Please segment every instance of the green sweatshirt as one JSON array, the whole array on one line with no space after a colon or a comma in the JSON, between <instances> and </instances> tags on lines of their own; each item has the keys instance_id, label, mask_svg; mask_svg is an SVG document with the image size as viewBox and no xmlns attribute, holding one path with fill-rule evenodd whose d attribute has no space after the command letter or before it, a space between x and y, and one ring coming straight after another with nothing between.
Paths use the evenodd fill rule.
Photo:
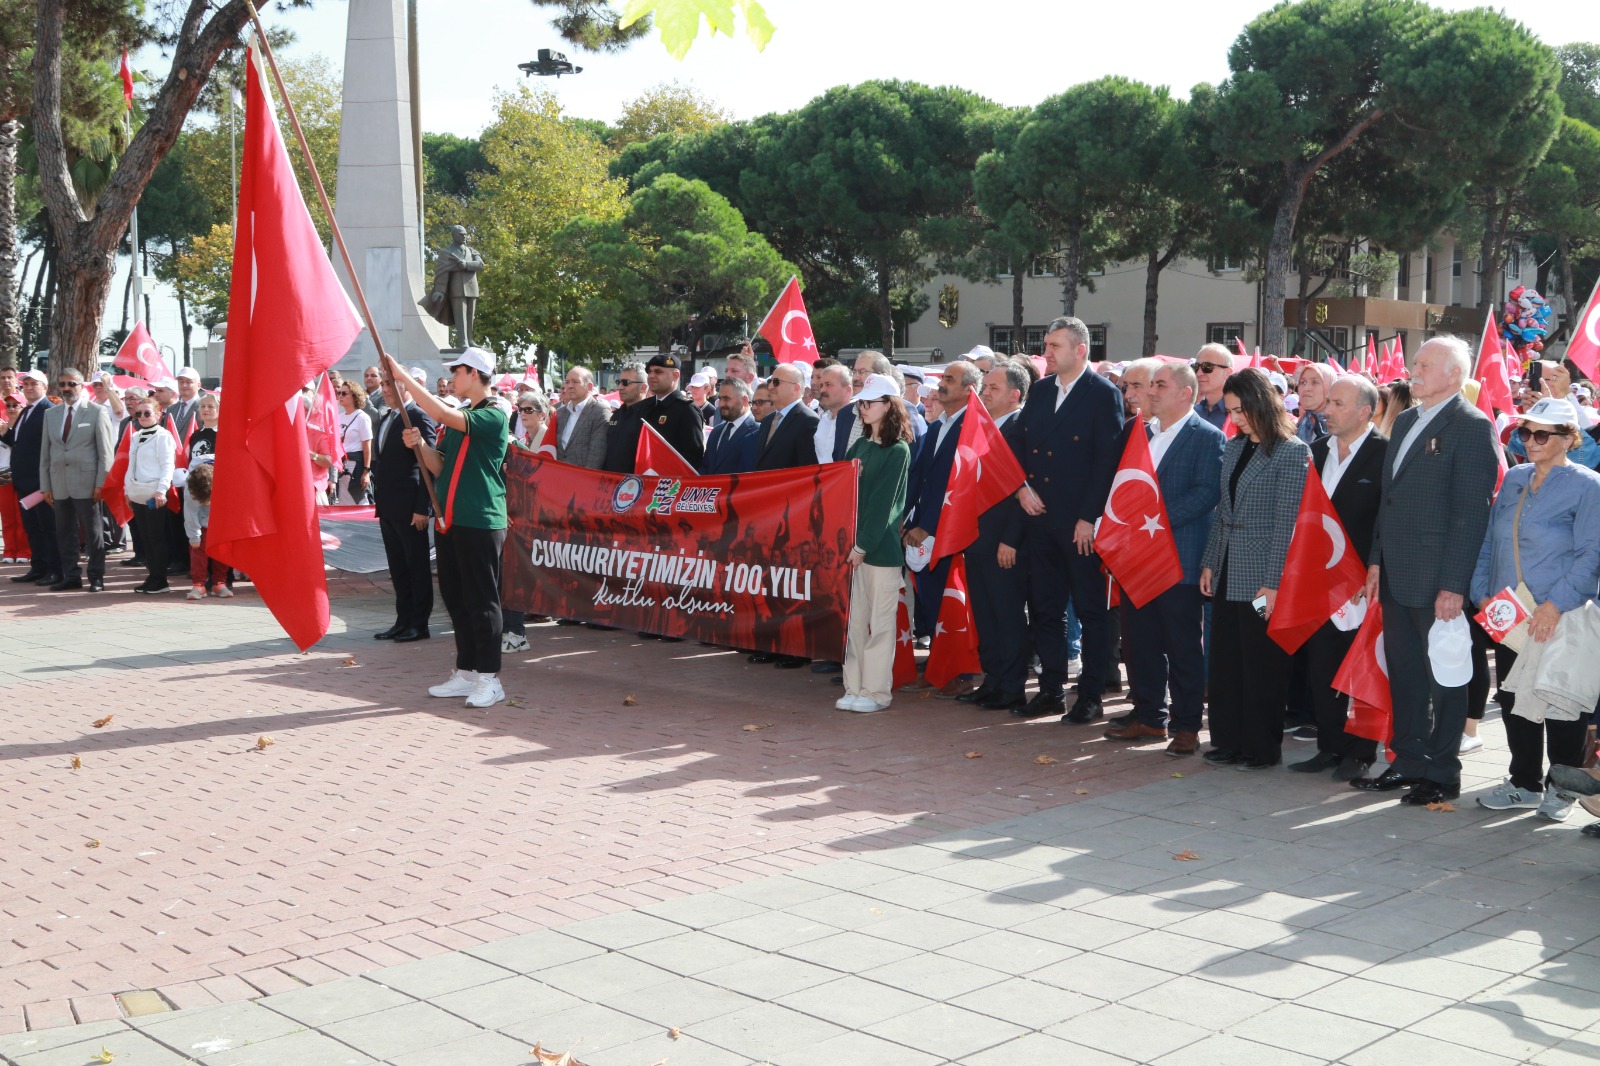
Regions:
<instances>
[{"instance_id":1,"label":"green sweatshirt","mask_svg":"<svg viewBox=\"0 0 1600 1066\"><path fill-rule=\"evenodd\" d=\"M865 552L865 563L876 566L890 567L903 565L904 556L900 538L900 529L905 509L911 448L904 440L885 447L863 435L849 450L846 459L859 459L862 463L858 491L858 508L855 546Z\"/></svg>"}]
</instances>

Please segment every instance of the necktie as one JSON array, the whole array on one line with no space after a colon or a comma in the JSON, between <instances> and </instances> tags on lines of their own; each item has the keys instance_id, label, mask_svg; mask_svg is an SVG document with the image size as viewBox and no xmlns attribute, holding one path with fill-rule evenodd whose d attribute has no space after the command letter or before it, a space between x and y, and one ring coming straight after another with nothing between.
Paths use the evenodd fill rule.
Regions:
<instances>
[{"instance_id":1,"label":"necktie","mask_svg":"<svg viewBox=\"0 0 1600 1066\"><path fill-rule=\"evenodd\" d=\"M781 412L775 412L773 416L773 420L766 439L765 444L769 446L774 436L783 416Z\"/></svg>"},{"instance_id":2,"label":"necktie","mask_svg":"<svg viewBox=\"0 0 1600 1066\"><path fill-rule=\"evenodd\" d=\"M64 410L64 425L61 439L62 443L67 443L71 434L72 425L74 418L74 408L69 404Z\"/></svg>"}]
</instances>

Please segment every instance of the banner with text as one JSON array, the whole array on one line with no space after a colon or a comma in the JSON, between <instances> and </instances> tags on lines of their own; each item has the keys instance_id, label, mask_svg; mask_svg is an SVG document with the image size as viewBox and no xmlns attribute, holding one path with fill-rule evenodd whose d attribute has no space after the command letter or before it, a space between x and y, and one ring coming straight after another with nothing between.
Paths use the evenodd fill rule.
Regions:
<instances>
[{"instance_id":1,"label":"banner with text","mask_svg":"<svg viewBox=\"0 0 1600 1066\"><path fill-rule=\"evenodd\" d=\"M504 558L503 600L509 608L754 651L836 660L843 657L856 507L855 462L717 477L662 477L605 473L518 453L508 459L507 491L510 520Z\"/></svg>"}]
</instances>

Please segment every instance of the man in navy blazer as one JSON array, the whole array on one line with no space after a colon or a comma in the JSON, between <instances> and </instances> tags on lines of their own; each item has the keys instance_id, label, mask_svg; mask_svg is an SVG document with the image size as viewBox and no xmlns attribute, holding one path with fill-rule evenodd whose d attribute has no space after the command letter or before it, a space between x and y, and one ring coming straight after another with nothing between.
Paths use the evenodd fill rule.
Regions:
<instances>
[{"instance_id":1,"label":"man in navy blazer","mask_svg":"<svg viewBox=\"0 0 1600 1066\"><path fill-rule=\"evenodd\" d=\"M380 385L385 405L374 433L372 479L375 507L395 598L396 612L394 625L373 635L378 639L405 643L428 639L434 597L428 525L432 510L430 498L422 481L416 453L402 442L401 397L391 378ZM403 408L412 426L420 429L425 440L432 440L437 432L436 423L412 402Z\"/></svg>"},{"instance_id":2,"label":"man in navy blazer","mask_svg":"<svg viewBox=\"0 0 1600 1066\"><path fill-rule=\"evenodd\" d=\"M706 475L722 475L745 472L753 469L756 457L755 444L759 439L758 424L750 412L752 393L750 386L741 380L730 378L720 384L717 396L717 409L722 422L712 430L699 472Z\"/></svg>"},{"instance_id":3,"label":"man in navy blazer","mask_svg":"<svg viewBox=\"0 0 1600 1066\"><path fill-rule=\"evenodd\" d=\"M48 379L40 370L30 370L20 376L20 386L25 403L8 429L0 437L0 442L12 448L11 465L14 487L19 499L24 499L41 490L41 461L45 416L53 407L47 396ZM22 512L22 521L32 547L31 565L27 572L11 577L13 583L33 583L39 586L48 586L62 579L53 508L49 503L40 502Z\"/></svg>"},{"instance_id":4,"label":"man in navy blazer","mask_svg":"<svg viewBox=\"0 0 1600 1066\"><path fill-rule=\"evenodd\" d=\"M754 469L759 471L816 465L814 434L819 417L803 403L804 379L802 372L790 363L777 366L767 383L772 398L773 411L760 422L758 430L757 458Z\"/></svg>"},{"instance_id":5,"label":"man in navy blazer","mask_svg":"<svg viewBox=\"0 0 1600 1066\"><path fill-rule=\"evenodd\" d=\"M922 446L917 452L908 473L907 502L902 541L909 546L921 545L929 536L936 537L967 404L973 391L981 385L981 375L973 364L956 360L946 366L936 388L945 412L930 425ZM917 637L931 637L934 633L953 555L945 555L937 564L916 574L913 631Z\"/></svg>"},{"instance_id":6,"label":"man in navy blazer","mask_svg":"<svg viewBox=\"0 0 1600 1066\"><path fill-rule=\"evenodd\" d=\"M1122 432L1122 397L1117 388L1088 367L1089 328L1078 318L1060 317L1049 323L1045 339L1045 358L1052 373L1032 387L1020 416L1020 438L1014 447L1028 480L1017 496L1026 514L1024 540L1029 557L1029 602L1035 645L1043 667L1039 692L1027 706L1011 712L1027 718L1066 712L1064 691L1068 665L1067 610L1070 602L1083 626L1082 663L1077 699L1064 721L1078 725L1101 718L1108 649L1107 588L1092 546L1094 522L1102 514L1119 457L1117 448Z\"/></svg>"},{"instance_id":7,"label":"man in navy blazer","mask_svg":"<svg viewBox=\"0 0 1600 1066\"><path fill-rule=\"evenodd\" d=\"M1129 720L1106 731L1107 739L1129 741L1171 738L1165 753L1175 757L1196 753L1204 703L1203 601L1199 588L1200 563L1220 495L1220 477L1225 435L1196 413L1197 376L1186 363L1164 363L1153 371L1143 399L1144 411L1161 426L1151 437L1151 455L1183 573L1181 582L1142 606L1129 608L1127 644L1132 712Z\"/></svg>"}]
</instances>

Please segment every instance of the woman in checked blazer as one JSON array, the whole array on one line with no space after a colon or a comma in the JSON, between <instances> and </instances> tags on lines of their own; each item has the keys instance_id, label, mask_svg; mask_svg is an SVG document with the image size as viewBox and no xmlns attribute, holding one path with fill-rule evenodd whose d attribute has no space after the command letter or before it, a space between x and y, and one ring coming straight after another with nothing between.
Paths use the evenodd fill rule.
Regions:
<instances>
[{"instance_id":1,"label":"woman in checked blazer","mask_svg":"<svg viewBox=\"0 0 1600 1066\"><path fill-rule=\"evenodd\" d=\"M1265 769L1281 762L1282 729L1291 674L1291 657L1267 634L1306 478L1310 449L1295 437L1295 424L1264 372L1247 368L1231 375L1224 385L1224 403L1239 434L1226 444L1221 467L1221 495L1202 561L1200 592L1213 598L1209 685L1212 750L1204 756L1207 761L1246 770Z\"/></svg>"}]
</instances>

